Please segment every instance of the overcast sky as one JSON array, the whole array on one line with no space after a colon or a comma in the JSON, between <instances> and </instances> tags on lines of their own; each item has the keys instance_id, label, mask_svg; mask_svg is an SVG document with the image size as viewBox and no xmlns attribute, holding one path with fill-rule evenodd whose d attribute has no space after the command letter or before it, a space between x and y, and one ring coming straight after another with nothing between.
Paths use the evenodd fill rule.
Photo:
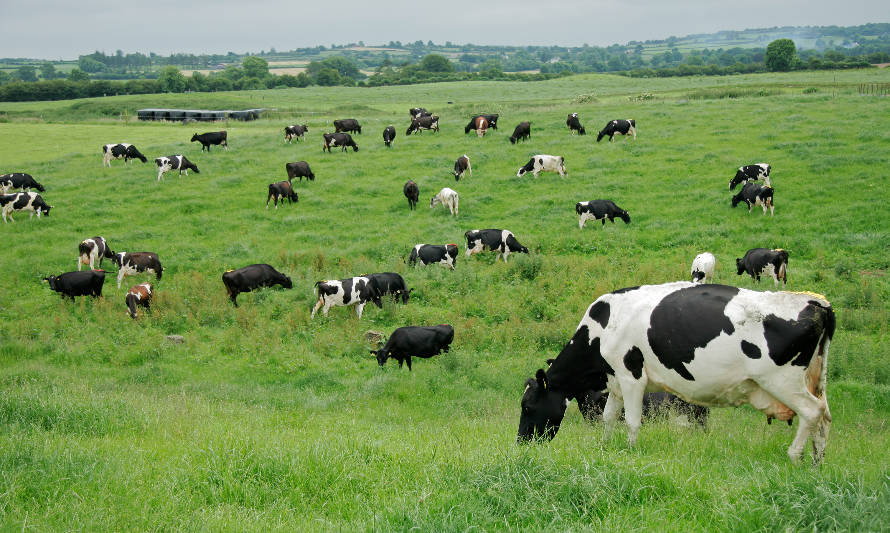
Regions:
<instances>
[{"instance_id":1,"label":"overcast sky","mask_svg":"<svg viewBox=\"0 0 890 533\"><path fill-rule=\"evenodd\" d=\"M456 0L431 2L387 0L335 0L308 2L301 0L206 0L199 2L164 0L109 1L87 0L0 0L0 57L71 59L98 50L111 54L116 51L167 54L174 52L198 53L255 52L272 48L282 51L300 47L349 43L384 44L393 41L411 42L418 41L513 45L604 45L720 31L779 26L832 25L843 26L890 21L887 0L672 0Z\"/></svg>"}]
</instances>

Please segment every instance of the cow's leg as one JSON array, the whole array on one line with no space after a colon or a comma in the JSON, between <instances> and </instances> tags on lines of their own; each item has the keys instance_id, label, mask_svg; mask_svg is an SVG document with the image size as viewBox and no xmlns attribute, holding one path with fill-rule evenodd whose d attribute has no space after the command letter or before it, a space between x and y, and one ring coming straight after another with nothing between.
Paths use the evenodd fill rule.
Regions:
<instances>
[{"instance_id":1,"label":"cow's leg","mask_svg":"<svg viewBox=\"0 0 890 533\"><path fill-rule=\"evenodd\" d=\"M273 193L271 192L270 191L267 197L266 209L268 210L269 203L271 200L273 196Z\"/></svg>"},{"instance_id":2,"label":"cow's leg","mask_svg":"<svg viewBox=\"0 0 890 533\"><path fill-rule=\"evenodd\" d=\"M618 415L623 408L623 399L619 393L615 393L610 390L603 412L603 419L605 426L605 432L607 437L613 433L617 424Z\"/></svg>"},{"instance_id":3,"label":"cow's leg","mask_svg":"<svg viewBox=\"0 0 890 533\"><path fill-rule=\"evenodd\" d=\"M410 355L405 358L405 361L410 372L412 370L411 359Z\"/></svg>"},{"instance_id":4,"label":"cow's leg","mask_svg":"<svg viewBox=\"0 0 890 533\"><path fill-rule=\"evenodd\" d=\"M624 402L625 419L628 427L628 445L635 447L641 424L643 404L643 398L647 380L644 374L640 379L635 379L630 375L618 378Z\"/></svg>"},{"instance_id":5,"label":"cow's leg","mask_svg":"<svg viewBox=\"0 0 890 533\"><path fill-rule=\"evenodd\" d=\"M362 318L361 317L365 303L361 302L356 305L356 311L358 320Z\"/></svg>"},{"instance_id":6,"label":"cow's leg","mask_svg":"<svg viewBox=\"0 0 890 533\"><path fill-rule=\"evenodd\" d=\"M120 289L123 277L125 276L125 271L123 267L122 266L118 273L117 280L117 285L118 289Z\"/></svg>"},{"instance_id":7,"label":"cow's leg","mask_svg":"<svg viewBox=\"0 0 890 533\"><path fill-rule=\"evenodd\" d=\"M630 127L632 128L630 130L633 136L633 139L636 140L636 132L634 127Z\"/></svg>"},{"instance_id":8,"label":"cow's leg","mask_svg":"<svg viewBox=\"0 0 890 533\"><path fill-rule=\"evenodd\" d=\"M789 388L800 381L800 368L791 366L792 372L781 372L771 378L770 383L758 384L768 392L791 409L799 418L798 430L788 450L788 454L793 462L798 462L801 456L807 440L812 433L814 439L814 447L820 446L822 455L826 444L827 435L830 428L830 414L827 408L827 402L822 398L815 397L804 387ZM829 418L825 420L826 413ZM821 429L822 433L817 435Z\"/></svg>"},{"instance_id":9,"label":"cow's leg","mask_svg":"<svg viewBox=\"0 0 890 533\"><path fill-rule=\"evenodd\" d=\"M321 308L324 303L324 299L320 296L313 309L312 309L310 318L314 318L315 315L318 309ZM326 317L327 310L326 308L323 312L325 312L324 313Z\"/></svg>"},{"instance_id":10,"label":"cow's leg","mask_svg":"<svg viewBox=\"0 0 890 533\"><path fill-rule=\"evenodd\" d=\"M579 218L579 229L583 230L584 222L585 224L586 219L584 215L581 215Z\"/></svg>"}]
</instances>

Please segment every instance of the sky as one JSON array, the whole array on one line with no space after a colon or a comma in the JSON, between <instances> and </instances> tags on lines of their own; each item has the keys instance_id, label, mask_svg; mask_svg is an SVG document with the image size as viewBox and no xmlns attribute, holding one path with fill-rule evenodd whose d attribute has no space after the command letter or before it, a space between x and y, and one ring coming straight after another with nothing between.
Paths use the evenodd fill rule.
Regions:
<instances>
[{"instance_id":1,"label":"sky","mask_svg":"<svg viewBox=\"0 0 890 533\"><path fill-rule=\"evenodd\" d=\"M389 0L339 0L319 2L300 0L207 0L200 2L160 0L114 2L106 0L0 0L0 56L48 59L73 59L96 50L111 54L119 49L126 53L242 53L357 42L373 45L421 40L442 44L448 41L458 44L599 46L700 33L781 26L835 25L844 26L890 21L887 0L673 0L535 0L454 0L429 2Z\"/></svg>"}]
</instances>

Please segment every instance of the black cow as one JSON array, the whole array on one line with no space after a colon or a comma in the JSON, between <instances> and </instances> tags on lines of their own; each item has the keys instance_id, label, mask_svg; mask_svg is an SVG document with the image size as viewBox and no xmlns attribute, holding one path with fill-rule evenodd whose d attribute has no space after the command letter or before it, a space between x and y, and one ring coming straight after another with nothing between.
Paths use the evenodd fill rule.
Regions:
<instances>
[{"instance_id":1,"label":"black cow","mask_svg":"<svg viewBox=\"0 0 890 533\"><path fill-rule=\"evenodd\" d=\"M454 175L456 182L467 173L472 177L472 170L469 159L468 155L464 154L455 161L454 168Z\"/></svg>"},{"instance_id":2,"label":"black cow","mask_svg":"<svg viewBox=\"0 0 890 533\"><path fill-rule=\"evenodd\" d=\"M323 151L327 150L330 154L331 150L331 147L342 147L342 151L346 151L347 147L351 146L354 151L359 151L358 147L349 134L343 133L323 134L324 140Z\"/></svg>"},{"instance_id":3,"label":"black cow","mask_svg":"<svg viewBox=\"0 0 890 533\"><path fill-rule=\"evenodd\" d=\"M314 181L315 177L314 173L310 170L309 164L305 161L300 161L296 162L286 163L286 171L289 181L299 176L301 182L303 177Z\"/></svg>"},{"instance_id":4,"label":"black cow","mask_svg":"<svg viewBox=\"0 0 890 533\"><path fill-rule=\"evenodd\" d=\"M14 222L13 211L30 211L29 218L33 218L35 211L39 220L42 214L48 216L52 207L48 205L38 193L31 191L0 195L0 209L4 222L8 222L7 217Z\"/></svg>"},{"instance_id":5,"label":"black cow","mask_svg":"<svg viewBox=\"0 0 890 533\"><path fill-rule=\"evenodd\" d=\"M740 183L749 183L747 182L763 179L766 186L771 186L770 177L771 165L764 163L759 163L751 165L746 165L738 168L735 176L729 181L729 189L732 190Z\"/></svg>"},{"instance_id":6,"label":"black cow","mask_svg":"<svg viewBox=\"0 0 890 533\"><path fill-rule=\"evenodd\" d=\"M128 163L130 159L140 159L143 163L147 162L147 158L133 145L128 143L120 143L116 144L107 144L103 146L103 166L111 167L111 159L124 159L125 163Z\"/></svg>"},{"instance_id":7,"label":"black cow","mask_svg":"<svg viewBox=\"0 0 890 533\"><path fill-rule=\"evenodd\" d=\"M112 257L112 260L119 268L117 279L117 285L119 290L124 276L143 272L154 273L158 281L162 276L163 268L156 253L150 252L119 252Z\"/></svg>"},{"instance_id":8,"label":"black cow","mask_svg":"<svg viewBox=\"0 0 890 533\"><path fill-rule=\"evenodd\" d=\"M23 191L30 191L31 187L41 192L45 192L45 188L39 183L35 181L31 175L24 173L10 173L8 174L0 175L0 193L6 194L13 189L20 189Z\"/></svg>"},{"instance_id":9,"label":"black cow","mask_svg":"<svg viewBox=\"0 0 890 533\"><path fill-rule=\"evenodd\" d=\"M158 181L160 181L163 175L170 170L178 170L180 178L183 172L188 176L188 171L192 170L196 173L200 173L198 167L184 156L182 155L169 155L171 156L160 157L155 159L157 165L159 170L158 175Z\"/></svg>"},{"instance_id":10,"label":"black cow","mask_svg":"<svg viewBox=\"0 0 890 533\"><path fill-rule=\"evenodd\" d=\"M774 191L771 187L758 184L754 182L747 182L739 193L732 197L731 204L734 209L740 202L744 201L748 207L749 214L753 206L757 205L762 206L764 215L765 215L768 208L772 216L774 213Z\"/></svg>"},{"instance_id":11,"label":"black cow","mask_svg":"<svg viewBox=\"0 0 890 533\"><path fill-rule=\"evenodd\" d=\"M517 241L513 233L507 230L495 229L487 229L483 230L472 230L465 232L465 237L467 241L467 256L487 250L496 251L498 255L502 255L505 263L508 255L512 252L517 253L529 253L528 249Z\"/></svg>"},{"instance_id":12,"label":"black cow","mask_svg":"<svg viewBox=\"0 0 890 533\"><path fill-rule=\"evenodd\" d=\"M282 181L269 184L268 189L268 193L266 207L267 210L270 200L274 199L275 210L277 209L279 200L282 204L286 198L291 203L298 202L298 195L293 189L290 181Z\"/></svg>"},{"instance_id":13,"label":"black cow","mask_svg":"<svg viewBox=\"0 0 890 533\"><path fill-rule=\"evenodd\" d=\"M518 124L510 138L509 137L511 144L515 144L519 140L526 140L530 138L530 121L525 121Z\"/></svg>"},{"instance_id":14,"label":"black cow","mask_svg":"<svg viewBox=\"0 0 890 533\"><path fill-rule=\"evenodd\" d=\"M384 143L386 147L390 147L396 135L396 131L393 125L389 125L384 129L383 133L383 137Z\"/></svg>"},{"instance_id":15,"label":"black cow","mask_svg":"<svg viewBox=\"0 0 890 533\"><path fill-rule=\"evenodd\" d=\"M570 113L567 117L566 124L570 130L570 131L573 136L576 132L581 135L586 135L586 130L581 124L578 117L578 113Z\"/></svg>"},{"instance_id":16,"label":"black cow","mask_svg":"<svg viewBox=\"0 0 890 533\"><path fill-rule=\"evenodd\" d=\"M410 180L405 183L403 188L403 192L405 196L409 202L409 206L410 210L415 210L419 197L419 189L417 185L413 180Z\"/></svg>"},{"instance_id":17,"label":"black cow","mask_svg":"<svg viewBox=\"0 0 890 533\"><path fill-rule=\"evenodd\" d=\"M613 141L614 134L629 135L633 135L633 138L636 139L635 120L631 119L624 120L621 119L617 120L613 120L607 123L603 130L600 131L597 138L597 143L605 136L609 136L610 142Z\"/></svg>"},{"instance_id":18,"label":"black cow","mask_svg":"<svg viewBox=\"0 0 890 533\"><path fill-rule=\"evenodd\" d=\"M239 307L236 301L238 294L252 291L259 288L279 285L286 289L292 289L292 282L289 277L279 272L267 264L254 264L239 269L225 272L222 276L222 280L226 288L228 295L235 307Z\"/></svg>"},{"instance_id":19,"label":"black cow","mask_svg":"<svg viewBox=\"0 0 890 533\"><path fill-rule=\"evenodd\" d=\"M74 300L74 296L82 296L89 295L95 297L101 296L105 275L104 270L90 270L86 271L67 272L57 276L53 275L43 278L44 281L48 282L51 289L59 293L63 299L67 296Z\"/></svg>"},{"instance_id":20,"label":"black cow","mask_svg":"<svg viewBox=\"0 0 890 533\"><path fill-rule=\"evenodd\" d=\"M306 125L293 125L291 126L287 126L284 128L285 136L285 143L290 143L295 137L298 141L303 139L305 133L309 131L308 126Z\"/></svg>"},{"instance_id":21,"label":"black cow","mask_svg":"<svg viewBox=\"0 0 890 533\"><path fill-rule=\"evenodd\" d=\"M410 294L414 289L407 289L405 281L399 273L388 272L382 273L369 274L365 276L370 280L370 284L380 297L390 293L395 301L401 300L404 305L408 303Z\"/></svg>"},{"instance_id":22,"label":"black cow","mask_svg":"<svg viewBox=\"0 0 890 533\"><path fill-rule=\"evenodd\" d=\"M379 366L384 366L388 358L393 358L397 360L401 369L403 362L407 363L410 372L412 367L411 357L430 358L443 351L447 353L454 338L454 328L448 324L429 327L417 326L407 326L396 329L392 334L382 349L369 351L376 356Z\"/></svg>"},{"instance_id":23,"label":"black cow","mask_svg":"<svg viewBox=\"0 0 890 533\"><path fill-rule=\"evenodd\" d=\"M626 224L630 224L630 217L627 211L623 210L610 200L594 200L592 201L578 202L575 207L576 212L579 216L579 229L582 229L586 221L591 219L598 220L602 220L603 227L607 221L614 223L614 218L621 218Z\"/></svg>"},{"instance_id":24,"label":"black cow","mask_svg":"<svg viewBox=\"0 0 890 533\"><path fill-rule=\"evenodd\" d=\"M423 266L435 263L442 264L448 266L451 270L455 270L456 260L459 252L456 244L437 245L423 244L416 244L412 250L407 264L417 266L418 259Z\"/></svg>"},{"instance_id":25,"label":"black cow","mask_svg":"<svg viewBox=\"0 0 890 533\"><path fill-rule=\"evenodd\" d=\"M352 133L357 133L361 134L361 127L359 123L356 119L344 119L340 120L334 120L333 124L335 128L335 133L347 132Z\"/></svg>"},{"instance_id":26,"label":"black cow","mask_svg":"<svg viewBox=\"0 0 890 533\"><path fill-rule=\"evenodd\" d=\"M222 145L226 150L228 149L227 140L227 131L220 131L216 132L209 132L198 135L196 132L192 137L190 142L199 141L202 145L202 152L206 149L209 153L211 145Z\"/></svg>"},{"instance_id":27,"label":"black cow","mask_svg":"<svg viewBox=\"0 0 890 533\"><path fill-rule=\"evenodd\" d=\"M424 108L412 108L408 111L411 117L413 119L423 116L429 116L432 114Z\"/></svg>"},{"instance_id":28,"label":"black cow","mask_svg":"<svg viewBox=\"0 0 890 533\"><path fill-rule=\"evenodd\" d=\"M477 129L477 119L481 117L486 119L488 126L486 127L497 130L497 122L499 115L497 114L486 114L484 115L477 115L473 116L473 117L465 128L465 134Z\"/></svg>"},{"instance_id":29,"label":"black cow","mask_svg":"<svg viewBox=\"0 0 890 533\"><path fill-rule=\"evenodd\" d=\"M413 132L422 133L423 129L439 132L438 119L440 118L436 115L425 115L413 119L409 127L406 132L406 136L412 134Z\"/></svg>"},{"instance_id":30,"label":"black cow","mask_svg":"<svg viewBox=\"0 0 890 533\"><path fill-rule=\"evenodd\" d=\"M83 240L79 245L78 266L78 271L81 270L82 265L88 264L91 270L97 265L101 267L102 258L107 258L112 259L115 255L108 245L105 239L99 235L95 237Z\"/></svg>"},{"instance_id":31,"label":"black cow","mask_svg":"<svg viewBox=\"0 0 890 533\"><path fill-rule=\"evenodd\" d=\"M153 286L148 282L136 285L130 288L126 294L125 301L128 308L128 313L133 319L137 319L137 305L146 309L146 310L150 308L150 304L153 297Z\"/></svg>"},{"instance_id":32,"label":"black cow","mask_svg":"<svg viewBox=\"0 0 890 533\"><path fill-rule=\"evenodd\" d=\"M787 283L787 268L789 256L788 251L781 249L754 248L747 251L744 257L736 259L737 269L737 274L740 275L747 273L759 283L761 275L768 275L773 277L774 281L774 285L778 286L779 280L782 280L783 285Z\"/></svg>"}]
</instances>

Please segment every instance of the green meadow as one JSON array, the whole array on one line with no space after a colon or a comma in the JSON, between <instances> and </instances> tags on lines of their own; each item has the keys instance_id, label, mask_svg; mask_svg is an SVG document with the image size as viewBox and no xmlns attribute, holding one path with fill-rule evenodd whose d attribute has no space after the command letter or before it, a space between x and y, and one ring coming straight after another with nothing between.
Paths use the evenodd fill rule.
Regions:
<instances>
[{"instance_id":1,"label":"green meadow","mask_svg":"<svg viewBox=\"0 0 890 533\"><path fill-rule=\"evenodd\" d=\"M890 83L890 69L855 71L658 79L587 75L534 83L484 82L369 88L315 88L228 93L135 96L0 105L0 172L29 172L45 187L52 214L39 220L21 213L0 232L0 529L11 531L537 531L890 531L890 304L890 191L890 117L886 98L859 95L858 83ZM662 419L645 423L637 446L628 449L624 427L609 437L571 406L559 434L551 443L521 446L515 442L523 383L568 341L588 304L603 293L633 285L688 279L692 257L705 250L717 256L717 283L774 291L773 283L736 275L735 259L752 247L786 248L790 254L787 290L823 293L836 309L838 326L828 358L832 432L823 466L792 465L785 454L797 427L773 422L749 407L713 409L707 431ZM61 300L41 279L75 269L81 239L102 235L114 251L155 251L165 266L152 309L131 321L124 303L126 288L149 278L133 275L117 290L115 266L108 260L102 299ZM409 304L368 305L360 321L351 307L310 318L315 281L386 271L399 272L413 290ZM401 369L393 361L379 368L364 332L444 323L456 330L452 351ZM729 181L740 164L771 163L776 215L730 207ZM191 124L137 122L136 108L275 109L259 121ZM292 278L293 290L268 289L239 296L239 309L227 300L221 273L254 263L269 263ZM465 230L507 228L532 252L497 262L491 253L465 257ZM267 184L286 178L285 162L308 160L318 179L294 183L300 202L266 210ZM459 243L457 269L409 268L404 261L415 243ZM632 222L578 227L575 202L609 198L630 213ZM322 135L336 118L359 119L358 151L322 153ZM569 176L515 177L517 169L536 153L564 156ZM150 160L102 168L102 144L133 142ZM154 157L185 153L201 173L157 178ZM596 132L613 118L635 118L639 138L596 143ZM441 131L405 137L410 106L438 113ZM462 130L473 113L500 113L499 127L481 139ZM202 153L192 133L227 129L230 149ZM429 199L445 186L460 193L460 215L429 207ZM420 185L418 210L410 212L401 187L410 178ZM308 123L307 140L284 145L283 127ZM452 164L462 153L470 156L473 174L455 183ZM507 137L522 120L531 121L532 139L512 146ZM564 122L569 112L578 112L589 135L571 136ZM398 129L393 148L385 148L380 134L389 123Z\"/></svg>"}]
</instances>

